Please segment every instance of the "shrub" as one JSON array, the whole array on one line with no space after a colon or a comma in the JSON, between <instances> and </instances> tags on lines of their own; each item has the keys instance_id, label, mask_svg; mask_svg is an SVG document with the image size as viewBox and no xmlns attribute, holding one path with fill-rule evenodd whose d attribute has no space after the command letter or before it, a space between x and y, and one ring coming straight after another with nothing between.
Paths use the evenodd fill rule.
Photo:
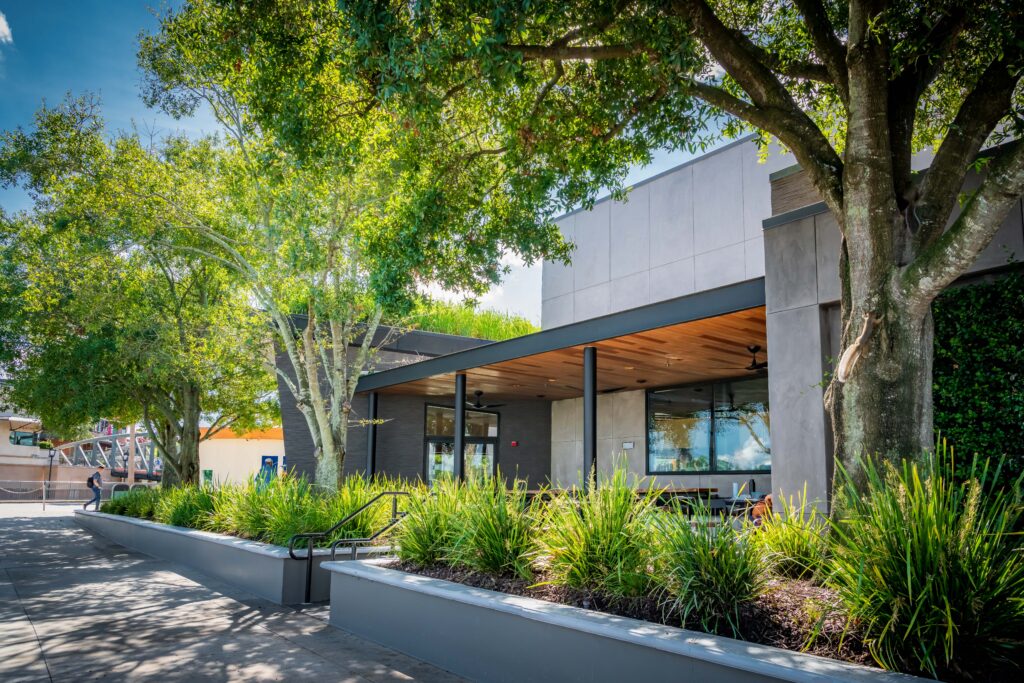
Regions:
<instances>
[{"instance_id":1,"label":"shrub","mask_svg":"<svg viewBox=\"0 0 1024 683\"><path fill-rule=\"evenodd\" d=\"M125 511L126 507L124 502L123 497L119 496L118 498L105 501L101 503L100 511L108 514L125 515Z\"/></svg>"},{"instance_id":2,"label":"shrub","mask_svg":"<svg viewBox=\"0 0 1024 683\"><path fill-rule=\"evenodd\" d=\"M536 525L535 507L527 498L526 482L516 479L508 489L499 473L498 477L473 480L465 486L465 498L459 510L458 520L459 528L453 538L449 559L454 563L477 571L500 575L511 574L524 579L532 578L531 563L534 548L533 535Z\"/></svg>"},{"instance_id":3,"label":"shrub","mask_svg":"<svg viewBox=\"0 0 1024 683\"><path fill-rule=\"evenodd\" d=\"M108 501L103 507L103 511L110 511L114 514L120 514L141 519L153 520L156 506L162 495L162 491L155 488L139 488L130 491L120 496L115 500Z\"/></svg>"},{"instance_id":4,"label":"shrub","mask_svg":"<svg viewBox=\"0 0 1024 683\"><path fill-rule=\"evenodd\" d=\"M948 289L937 298L932 307L934 318L934 368L933 372L934 426L966 457L956 463L968 470L974 453L993 455L1008 454L991 484L1008 488L1024 470L1024 394L1021 387L1020 369L1024 361L1024 273L1019 271L993 281Z\"/></svg>"},{"instance_id":5,"label":"shrub","mask_svg":"<svg viewBox=\"0 0 1024 683\"><path fill-rule=\"evenodd\" d=\"M287 546L294 535L302 533L324 531L339 519L327 519L324 502L325 494L318 493L312 484L304 477L282 477L262 486L256 486L255 498L263 504L265 516L262 532L256 539L281 546Z\"/></svg>"},{"instance_id":6,"label":"shrub","mask_svg":"<svg viewBox=\"0 0 1024 683\"><path fill-rule=\"evenodd\" d=\"M406 516L397 528L396 539L399 544L398 556L400 560L424 566L436 564L445 559L451 550L457 529L455 523L456 514L465 498L464 485L449 479L442 479L435 482L432 489L422 486L411 492Z\"/></svg>"},{"instance_id":7,"label":"shrub","mask_svg":"<svg viewBox=\"0 0 1024 683\"><path fill-rule=\"evenodd\" d=\"M173 488L163 492L155 507L154 519L159 522L176 526L200 529L206 528L208 518L213 510L214 499L210 491L193 485Z\"/></svg>"},{"instance_id":8,"label":"shrub","mask_svg":"<svg viewBox=\"0 0 1024 683\"><path fill-rule=\"evenodd\" d=\"M706 504L699 502L690 506L687 513L678 508L658 516L658 570L673 611L680 613L683 625L698 624L703 631L740 638L740 609L763 593L766 585L766 565L762 548L759 544L748 542L748 535L734 527L729 517L716 524L708 523L711 516Z\"/></svg>"},{"instance_id":9,"label":"shrub","mask_svg":"<svg viewBox=\"0 0 1024 683\"><path fill-rule=\"evenodd\" d=\"M635 488L629 485L625 470L618 469L609 481L591 486L588 492L577 498L574 492L558 496L548 504L539 539L539 546L555 584L603 592L612 597L636 597L645 594L652 585L650 570L651 554L651 523L657 492L638 497Z\"/></svg>"},{"instance_id":10,"label":"shrub","mask_svg":"<svg viewBox=\"0 0 1024 683\"><path fill-rule=\"evenodd\" d=\"M751 533L750 542L760 548L774 573L780 576L794 579L821 578L826 569L828 552L826 534L827 526L825 517L819 513L814 505L806 502L806 485L803 494L794 501L792 497L782 501L781 514L771 514L765 516L761 527Z\"/></svg>"},{"instance_id":11,"label":"shrub","mask_svg":"<svg viewBox=\"0 0 1024 683\"><path fill-rule=\"evenodd\" d=\"M330 495L322 496L320 500L320 517L316 524L316 530L325 530L344 519L365 505L379 493L385 491L403 490L403 485L399 482L380 477L369 481L361 477L349 477ZM334 533L328 542L345 538L366 538L384 527L389 522L391 511L391 500L381 499Z\"/></svg>"},{"instance_id":12,"label":"shrub","mask_svg":"<svg viewBox=\"0 0 1024 683\"><path fill-rule=\"evenodd\" d=\"M861 625L873 657L886 668L908 672L922 672L938 677L1014 661L1019 663L1024 655L1024 552L1010 531L1021 517L1020 478L1013 493L997 490L985 496L979 483L991 476L989 463L973 460L968 481L956 482L953 458L941 451L920 465L905 462L902 467L880 466L869 460L862 463L867 489L862 495L842 470L837 495L838 516L833 522L829 540L833 557L831 579L849 615Z\"/></svg>"},{"instance_id":13,"label":"shrub","mask_svg":"<svg viewBox=\"0 0 1024 683\"><path fill-rule=\"evenodd\" d=\"M208 520L208 528L213 531L255 540L263 540L269 523L269 515L259 488L253 481L243 485L226 485L213 492L214 509Z\"/></svg>"}]
</instances>

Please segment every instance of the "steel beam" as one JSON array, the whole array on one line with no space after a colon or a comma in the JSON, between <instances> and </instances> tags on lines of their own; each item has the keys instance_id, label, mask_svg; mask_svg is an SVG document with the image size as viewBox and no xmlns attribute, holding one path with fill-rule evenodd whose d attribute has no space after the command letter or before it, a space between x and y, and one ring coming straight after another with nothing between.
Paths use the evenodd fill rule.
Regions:
<instances>
[{"instance_id":1,"label":"steel beam","mask_svg":"<svg viewBox=\"0 0 1024 683\"><path fill-rule=\"evenodd\" d=\"M458 373L455 378L455 401L454 442L453 473L456 480L463 480L463 461L465 449L465 423L466 401L466 374Z\"/></svg>"},{"instance_id":2,"label":"steel beam","mask_svg":"<svg viewBox=\"0 0 1024 683\"><path fill-rule=\"evenodd\" d=\"M583 381L583 452L584 460L583 464L584 490L589 488L591 480L595 475L597 438L597 351L596 347L589 346L584 348Z\"/></svg>"}]
</instances>

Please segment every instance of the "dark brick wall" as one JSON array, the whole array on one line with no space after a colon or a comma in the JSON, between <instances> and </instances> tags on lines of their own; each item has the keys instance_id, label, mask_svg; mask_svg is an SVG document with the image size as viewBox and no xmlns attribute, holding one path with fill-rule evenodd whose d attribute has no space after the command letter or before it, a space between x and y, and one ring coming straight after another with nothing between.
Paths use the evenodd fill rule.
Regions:
<instances>
[{"instance_id":1,"label":"dark brick wall","mask_svg":"<svg viewBox=\"0 0 1024 683\"><path fill-rule=\"evenodd\" d=\"M527 480L530 486L535 488L547 482L550 474L550 403L546 401L510 401L493 411L499 413L498 466L506 477L516 476ZM378 417L387 421L377 427L377 471L383 474L410 479L423 479L425 466L424 421L426 404L453 406L451 398L380 394L378 398ZM365 470L366 456L366 428L353 426L349 433L349 453L345 469L346 473L354 474ZM368 399L364 396L358 396L353 405L364 415ZM517 447L511 447L511 441L517 441Z\"/></svg>"}]
</instances>

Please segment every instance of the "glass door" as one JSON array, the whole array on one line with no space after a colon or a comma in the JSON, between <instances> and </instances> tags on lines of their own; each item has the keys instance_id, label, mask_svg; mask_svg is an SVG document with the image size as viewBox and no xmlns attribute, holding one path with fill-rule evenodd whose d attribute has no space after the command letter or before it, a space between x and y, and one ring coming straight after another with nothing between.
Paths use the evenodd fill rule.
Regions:
<instances>
[{"instance_id":1,"label":"glass door","mask_svg":"<svg viewBox=\"0 0 1024 683\"><path fill-rule=\"evenodd\" d=\"M427 481L432 482L439 478L452 476L454 472L454 445L452 441L442 440L432 440L427 442Z\"/></svg>"},{"instance_id":2,"label":"glass door","mask_svg":"<svg viewBox=\"0 0 1024 683\"><path fill-rule=\"evenodd\" d=\"M463 458L463 473L466 478L476 478L494 475L496 470L499 418L497 413L473 410L466 410L465 448ZM426 409L425 430L425 473L428 483L445 476L452 476L454 472L454 408L428 405Z\"/></svg>"},{"instance_id":3,"label":"glass door","mask_svg":"<svg viewBox=\"0 0 1024 683\"><path fill-rule=\"evenodd\" d=\"M495 443L481 442L479 443L469 443L465 444L464 467L464 474L467 479L475 479L493 476L495 472Z\"/></svg>"}]
</instances>

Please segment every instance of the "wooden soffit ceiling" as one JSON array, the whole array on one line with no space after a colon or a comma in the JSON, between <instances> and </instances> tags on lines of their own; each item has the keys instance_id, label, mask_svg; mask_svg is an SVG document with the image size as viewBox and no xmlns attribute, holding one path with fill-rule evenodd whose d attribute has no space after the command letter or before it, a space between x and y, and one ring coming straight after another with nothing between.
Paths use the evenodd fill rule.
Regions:
<instances>
[{"instance_id":1,"label":"wooden soffit ceiling","mask_svg":"<svg viewBox=\"0 0 1024 683\"><path fill-rule=\"evenodd\" d=\"M616 337L588 344L553 350L465 370L468 397L478 390L483 391L485 402L492 399L539 398L554 400L581 396L583 383L583 346L596 346L598 390L602 392L621 390L655 388L687 383L755 375L747 369L753 359L747 346L760 345L759 362L767 359L766 316L764 306ZM450 397L454 395L455 371L378 389L380 393Z\"/></svg>"}]
</instances>

